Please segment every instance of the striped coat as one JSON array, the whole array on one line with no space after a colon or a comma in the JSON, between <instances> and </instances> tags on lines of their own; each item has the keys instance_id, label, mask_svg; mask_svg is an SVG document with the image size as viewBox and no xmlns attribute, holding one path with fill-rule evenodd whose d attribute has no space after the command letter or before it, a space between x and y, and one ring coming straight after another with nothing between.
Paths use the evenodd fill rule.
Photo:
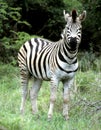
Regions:
<instances>
[{"instance_id":1,"label":"striped coat","mask_svg":"<svg viewBox=\"0 0 101 130\"><path fill-rule=\"evenodd\" d=\"M81 23L85 18L86 14L85 10L81 15L77 16L77 11L73 10L71 15L67 14L66 15L64 10L64 16L67 23L63 31L62 36L62 40L61 38L58 42L54 42L41 38L33 38L26 42L25 43L20 49L18 55L18 61L20 69L22 88L22 94L21 111L23 114L27 93L28 81L30 76L34 76L34 84L31 89L30 94L32 105L32 109L34 114L38 111L37 104L37 97L41 84L43 80L50 80L51 82L51 87L50 91L51 91L50 101L50 105L48 115L48 119L52 119L51 118L53 114L54 103L56 99L56 95L57 87L60 81L62 81L64 89L63 100L64 100L63 109L63 115L67 121L68 117L68 110L69 92L69 88L70 88L73 81L74 75L78 68L77 55L79 45L81 41L81 27L82 29Z\"/></svg>"}]
</instances>

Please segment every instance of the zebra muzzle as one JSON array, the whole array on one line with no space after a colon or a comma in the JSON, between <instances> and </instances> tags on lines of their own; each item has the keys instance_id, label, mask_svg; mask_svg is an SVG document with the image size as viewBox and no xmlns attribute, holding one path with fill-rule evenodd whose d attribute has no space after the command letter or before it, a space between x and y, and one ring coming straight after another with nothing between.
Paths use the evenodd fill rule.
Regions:
<instances>
[{"instance_id":1,"label":"zebra muzzle","mask_svg":"<svg viewBox=\"0 0 101 130\"><path fill-rule=\"evenodd\" d=\"M77 47L77 41L76 37L71 37L69 44L71 48L71 50L75 50Z\"/></svg>"}]
</instances>

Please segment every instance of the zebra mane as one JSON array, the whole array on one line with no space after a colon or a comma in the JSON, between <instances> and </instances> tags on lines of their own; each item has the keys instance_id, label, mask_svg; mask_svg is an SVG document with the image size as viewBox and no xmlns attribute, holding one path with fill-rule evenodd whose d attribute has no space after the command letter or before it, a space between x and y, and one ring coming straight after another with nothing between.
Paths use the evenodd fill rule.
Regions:
<instances>
[{"instance_id":1,"label":"zebra mane","mask_svg":"<svg viewBox=\"0 0 101 130\"><path fill-rule=\"evenodd\" d=\"M74 24L76 21L77 14L76 10L72 10L72 17Z\"/></svg>"}]
</instances>

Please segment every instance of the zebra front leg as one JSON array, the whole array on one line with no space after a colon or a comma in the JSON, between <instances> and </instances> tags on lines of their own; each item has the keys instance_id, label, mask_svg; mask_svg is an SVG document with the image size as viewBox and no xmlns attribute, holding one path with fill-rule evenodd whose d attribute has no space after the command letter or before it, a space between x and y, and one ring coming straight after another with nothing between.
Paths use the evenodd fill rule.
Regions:
<instances>
[{"instance_id":1,"label":"zebra front leg","mask_svg":"<svg viewBox=\"0 0 101 130\"><path fill-rule=\"evenodd\" d=\"M72 78L71 80L67 81L64 81L63 83L64 87L63 98L63 115L66 121L67 120L69 119L68 111L69 109L69 105L70 93L70 88L73 82Z\"/></svg>"},{"instance_id":2,"label":"zebra front leg","mask_svg":"<svg viewBox=\"0 0 101 130\"><path fill-rule=\"evenodd\" d=\"M37 103L37 99L38 93L40 89L42 82L41 80L37 79L35 79L32 87L30 91L30 96L32 107L32 113L34 114L38 112Z\"/></svg>"},{"instance_id":3,"label":"zebra front leg","mask_svg":"<svg viewBox=\"0 0 101 130\"><path fill-rule=\"evenodd\" d=\"M57 92L58 81L56 80L57 81L52 80L51 83L51 84L50 88L51 86L50 91L50 105L48 113L48 119L50 120L52 118L53 112L54 104L56 100L56 96Z\"/></svg>"}]
</instances>

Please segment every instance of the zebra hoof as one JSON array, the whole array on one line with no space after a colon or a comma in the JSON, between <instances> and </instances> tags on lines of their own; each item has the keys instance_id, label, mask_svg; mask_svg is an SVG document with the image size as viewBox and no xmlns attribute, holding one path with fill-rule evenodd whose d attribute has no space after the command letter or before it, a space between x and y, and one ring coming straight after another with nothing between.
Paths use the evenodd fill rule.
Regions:
<instances>
[{"instance_id":1,"label":"zebra hoof","mask_svg":"<svg viewBox=\"0 0 101 130\"><path fill-rule=\"evenodd\" d=\"M32 110L32 114L35 115L39 112L37 112Z\"/></svg>"},{"instance_id":2,"label":"zebra hoof","mask_svg":"<svg viewBox=\"0 0 101 130\"><path fill-rule=\"evenodd\" d=\"M48 118L48 122L50 122L52 118Z\"/></svg>"},{"instance_id":3,"label":"zebra hoof","mask_svg":"<svg viewBox=\"0 0 101 130\"><path fill-rule=\"evenodd\" d=\"M22 109L20 109L20 114L23 115L24 115L24 110Z\"/></svg>"},{"instance_id":4,"label":"zebra hoof","mask_svg":"<svg viewBox=\"0 0 101 130\"><path fill-rule=\"evenodd\" d=\"M52 117L52 115L48 115L48 121L51 121Z\"/></svg>"},{"instance_id":5,"label":"zebra hoof","mask_svg":"<svg viewBox=\"0 0 101 130\"><path fill-rule=\"evenodd\" d=\"M67 116L64 116L64 118L66 121L69 120L69 116L65 115Z\"/></svg>"},{"instance_id":6,"label":"zebra hoof","mask_svg":"<svg viewBox=\"0 0 101 130\"><path fill-rule=\"evenodd\" d=\"M38 113L34 113L32 112L33 115L35 119L39 119L40 118L40 114Z\"/></svg>"}]
</instances>

